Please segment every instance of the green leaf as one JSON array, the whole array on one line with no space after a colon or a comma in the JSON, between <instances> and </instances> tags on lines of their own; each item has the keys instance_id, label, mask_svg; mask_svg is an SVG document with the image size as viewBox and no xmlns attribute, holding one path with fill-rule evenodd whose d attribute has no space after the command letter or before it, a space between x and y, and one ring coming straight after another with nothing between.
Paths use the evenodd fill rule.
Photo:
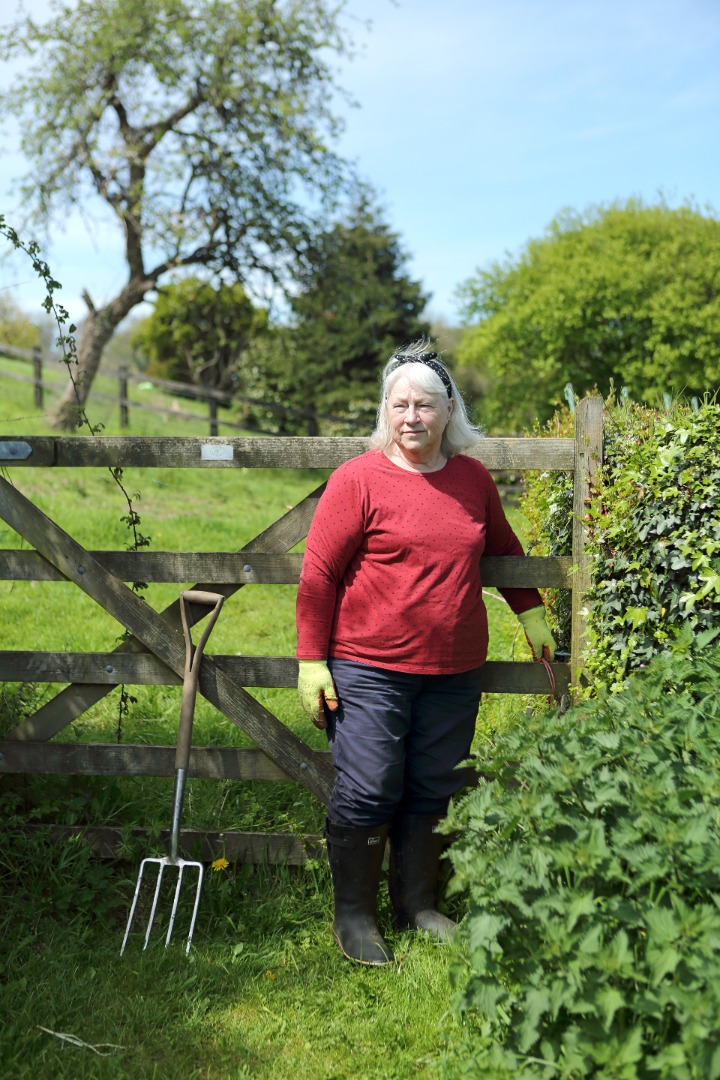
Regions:
<instances>
[{"instance_id":1,"label":"green leaf","mask_svg":"<svg viewBox=\"0 0 720 1080\"><path fill-rule=\"evenodd\" d=\"M609 1030L616 1013L621 1009L625 1008L627 1004L624 996L616 987L610 986L605 986L596 995L595 999L600 1012L605 1030Z\"/></svg>"},{"instance_id":2,"label":"green leaf","mask_svg":"<svg viewBox=\"0 0 720 1080\"><path fill-rule=\"evenodd\" d=\"M662 1077L678 1077L692 1074L687 1071L688 1061L685 1049L681 1043L675 1042L667 1045L657 1054L648 1057L647 1064Z\"/></svg>"},{"instance_id":3,"label":"green leaf","mask_svg":"<svg viewBox=\"0 0 720 1080\"><path fill-rule=\"evenodd\" d=\"M682 958L680 952L671 945L657 952L648 949L648 961L651 973L653 985L657 986L665 976L675 971L676 968Z\"/></svg>"},{"instance_id":4,"label":"green leaf","mask_svg":"<svg viewBox=\"0 0 720 1080\"><path fill-rule=\"evenodd\" d=\"M539 1037L539 1020L550 1008L551 997L549 991L544 988L530 988L525 996L523 1003L523 1020L520 1031L519 1048L521 1052L526 1053L537 1041Z\"/></svg>"},{"instance_id":5,"label":"green leaf","mask_svg":"<svg viewBox=\"0 0 720 1080\"><path fill-rule=\"evenodd\" d=\"M626 610L625 618L631 625L634 629L641 625L647 621L648 611L648 607L641 607L629 606Z\"/></svg>"},{"instance_id":6,"label":"green leaf","mask_svg":"<svg viewBox=\"0 0 720 1080\"><path fill-rule=\"evenodd\" d=\"M638 1076L632 1067L643 1058L643 1035L641 1026L636 1026L624 1036L614 1036L597 1050L597 1060L613 1071L605 1074L629 1079Z\"/></svg>"},{"instance_id":7,"label":"green leaf","mask_svg":"<svg viewBox=\"0 0 720 1080\"><path fill-rule=\"evenodd\" d=\"M585 915L593 915L595 912L595 899L592 893L584 893L579 895L575 895L570 901L566 916L566 927L568 931L573 930L578 920Z\"/></svg>"}]
</instances>

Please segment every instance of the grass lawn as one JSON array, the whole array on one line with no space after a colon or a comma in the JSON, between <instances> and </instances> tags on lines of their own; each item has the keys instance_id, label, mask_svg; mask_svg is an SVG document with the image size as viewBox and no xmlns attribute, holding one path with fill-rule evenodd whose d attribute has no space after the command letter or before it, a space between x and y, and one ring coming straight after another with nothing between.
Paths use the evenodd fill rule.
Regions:
<instances>
[{"instance_id":1,"label":"grass lawn","mask_svg":"<svg viewBox=\"0 0 720 1080\"><path fill-rule=\"evenodd\" d=\"M160 853L129 844L126 860L110 863L92 857L79 842L57 844L44 835L27 838L13 826L28 820L164 828L169 824L172 780L130 778L42 778L0 777L3 836L0 871L2 977L0 987L2 1075L15 1078L194 1077L260 1077L338 1080L452 1075L443 1055L459 1029L450 1009L448 963L451 949L414 934L390 935L398 963L388 969L362 969L346 961L330 938L331 890L327 865L313 862L301 868L234 866L207 874L192 952L185 958L181 923L167 952L158 933L145 953L134 939L121 959L118 954L140 857ZM153 550L238 550L322 481L325 475L313 470L126 470L124 480L135 501ZM5 649L94 650L113 649L123 629L72 585L60 583L0 582ZM106 469L7 469L11 482L88 548L122 548L128 543L121 495ZM297 785L190 780L183 819L183 827L320 832L325 809ZM207 652L291 655L294 649L294 586L245 587L225 604ZM179 687L138 687L121 727L124 742L174 742L180 703ZM206 435L204 409L195 424L131 409L131 429L119 431L116 407L90 403L90 417L112 435ZM49 433L46 421L32 409L32 387L3 379L0 434L18 436ZM58 739L115 742L119 728L117 689L73 723ZM488 597L493 659L528 657L507 606L494 595ZM302 715L293 690L258 690L257 698L314 747L324 747L324 737ZM195 745L239 745L248 741L205 701L197 700ZM4 731L58 688L9 686L0 691L0 723ZM485 700L479 717L477 744L498 725L518 722L528 700L512 696ZM156 585L143 594L154 608L166 606L182 587ZM0 548L23 546L17 535L0 522ZM380 911L387 927L390 908L383 892ZM18 371L19 365L0 360L0 370Z\"/></svg>"}]
</instances>

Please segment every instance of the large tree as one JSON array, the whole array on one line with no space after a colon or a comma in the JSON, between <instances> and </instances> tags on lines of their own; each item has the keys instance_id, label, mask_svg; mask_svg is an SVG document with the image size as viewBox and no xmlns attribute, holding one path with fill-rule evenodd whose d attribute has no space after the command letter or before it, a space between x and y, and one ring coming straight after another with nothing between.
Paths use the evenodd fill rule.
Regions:
<instances>
[{"instance_id":1,"label":"large tree","mask_svg":"<svg viewBox=\"0 0 720 1080\"><path fill-rule=\"evenodd\" d=\"M331 106L335 87L332 64L351 44L340 21L343 4L327 0L80 0L76 5L55 4L53 16L42 25L23 17L0 45L2 58L35 58L0 101L0 109L23 118L22 148L31 165L23 189L31 218L49 223L75 205L87 209L98 198L111 210L124 237L127 278L117 296L101 306L94 304L89 287L84 294L87 311L78 342L78 387L81 404L88 395L104 347L123 318L173 269L194 266L217 272L226 269L243 282L264 272L281 279L290 259L303 254L317 206L342 186L347 171L329 147L339 127ZM78 401L70 384L54 417L58 427L76 424Z\"/></svg>"},{"instance_id":2,"label":"large tree","mask_svg":"<svg viewBox=\"0 0 720 1080\"><path fill-rule=\"evenodd\" d=\"M517 257L478 272L461 290L467 320L476 323L467 331L459 350L459 362L482 371L487 381L482 420L492 429L517 430L550 416L569 382L578 394L597 386L603 393L626 386L634 399L654 403L665 393L696 395L720 387L720 220L689 205L673 210L663 203L651 207L632 200L626 204L594 208L583 214L567 211L552 222L543 238L530 241Z\"/></svg>"},{"instance_id":3,"label":"large tree","mask_svg":"<svg viewBox=\"0 0 720 1080\"><path fill-rule=\"evenodd\" d=\"M297 410L310 410L309 420L289 413L284 419L284 430L319 430L312 415L341 417L365 431L372 421L377 403L380 371L394 349L429 332L429 325L422 314L428 299L420 284L408 275L406 265L407 257L397 236L382 219L379 210L363 199L345 219L319 234L309 250L307 264L290 303L291 317L287 327L275 333L273 348L265 341L256 356L257 393L271 394ZM346 423L339 430L349 431Z\"/></svg>"}]
</instances>

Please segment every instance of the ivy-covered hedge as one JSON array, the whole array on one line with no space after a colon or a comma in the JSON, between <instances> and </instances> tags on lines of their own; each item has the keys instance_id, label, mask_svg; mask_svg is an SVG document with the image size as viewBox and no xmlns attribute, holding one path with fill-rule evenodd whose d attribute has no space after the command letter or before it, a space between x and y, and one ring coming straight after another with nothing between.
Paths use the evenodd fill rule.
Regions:
<instances>
[{"instance_id":1,"label":"ivy-covered hedge","mask_svg":"<svg viewBox=\"0 0 720 1080\"><path fill-rule=\"evenodd\" d=\"M584 669L592 692L604 686L619 690L628 674L646 665L654 655L667 649L686 625L697 633L708 631L720 636L720 404L712 399L699 404L676 404L662 412L630 403L614 403L607 409L605 459L589 508L592 579L588 614L589 648ZM534 554L571 554L572 486L570 476L542 473L529 482L522 506L531 523ZM569 611L566 593L557 592L548 597L561 643L569 643ZM570 412L555 419L548 434L573 432Z\"/></svg>"},{"instance_id":2,"label":"ivy-covered hedge","mask_svg":"<svg viewBox=\"0 0 720 1080\"><path fill-rule=\"evenodd\" d=\"M457 835L451 851L455 888L469 895L469 911L460 928L466 948L453 959L454 1003L463 1018L464 1040L447 1055L446 1076L523 1080L580 1080L587 1077L623 1080L712 1080L720 1077L720 769L720 404L709 400L654 410L621 401L607 407L605 461L587 509L592 569L585 699L564 714L540 710L513 728L499 732L478 750L480 771L489 778L451 810L448 826ZM571 555L572 476L554 473L538 475L529 482L522 505L531 527L531 550L537 554ZM570 646L568 592L547 590L546 600L561 645ZM573 417L569 409L557 415L545 431L549 435L572 435Z\"/></svg>"},{"instance_id":3,"label":"ivy-covered hedge","mask_svg":"<svg viewBox=\"0 0 720 1080\"><path fill-rule=\"evenodd\" d=\"M675 652L657 657L615 694L604 692L562 714L537 713L484 748L481 770L495 781L481 784L452 810L448 824L459 834L451 850L456 887L469 893L470 909L460 928L467 948L452 961L455 1003L463 1018L464 1041L447 1054L446 1076L522 1080L598 1077L628 1080L711 1080L720 1076L720 647L708 645L709 630L695 638L689 626L675 643Z\"/></svg>"}]
</instances>

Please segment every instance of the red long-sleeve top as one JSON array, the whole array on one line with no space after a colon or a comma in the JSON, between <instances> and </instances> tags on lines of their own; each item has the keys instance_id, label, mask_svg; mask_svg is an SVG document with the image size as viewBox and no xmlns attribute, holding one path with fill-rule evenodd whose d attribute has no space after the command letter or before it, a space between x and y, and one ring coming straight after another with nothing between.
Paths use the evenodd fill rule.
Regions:
<instances>
[{"instance_id":1,"label":"red long-sleeve top","mask_svg":"<svg viewBox=\"0 0 720 1080\"><path fill-rule=\"evenodd\" d=\"M472 669L486 662L488 639L487 615L482 593L480 556L523 556L523 549L506 518L495 483L483 464L462 454L449 459L441 470L431 473L409 472L394 464L381 451L370 451L340 466L330 477L309 531L297 599L298 659L344 658L379 667L420 674L450 674ZM543 602L536 589L501 589L501 593L518 614Z\"/></svg>"}]
</instances>

